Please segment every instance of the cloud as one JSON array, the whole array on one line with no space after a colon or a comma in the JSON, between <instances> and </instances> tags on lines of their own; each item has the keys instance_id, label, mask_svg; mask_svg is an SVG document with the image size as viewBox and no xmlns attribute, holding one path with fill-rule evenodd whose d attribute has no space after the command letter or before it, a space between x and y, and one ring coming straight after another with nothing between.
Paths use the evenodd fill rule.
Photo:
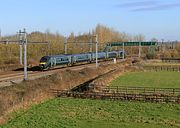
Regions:
<instances>
[{"instance_id":1,"label":"cloud","mask_svg":"<svg viewBox=\"0 0 180 128\"><path fill-rule=\"evenodd\" d=\"M166 3L166 4L161 1L155 0L157 1L153 0L148 0L146 1L140 1L132 2L121 4L116 5L116 7L121 8L126 8L130 9L130 11L134 12L149 11L156 11L163 10L172 9L180 7L180 3Z\"/></svg>"},{"instance_id":2,"label":"cloud","mask_svg":"<svg viewBox=\"0 0 180 128\"><path fill-rule=\"evenodd\" d=\"M151 1L153 0L149 1L145 1L133 2L127 3L116 5L116 7L123 8L129 8L136 7L149 6L155 5L159 3L158 1L153 1L155 0Z\"/></svg>"},{"instance_id":3,"label":"cloud","mask_svg":"<svg viewBox=\"0 0 180 128\"><path fill-rule=\"evenodd\" d=\"M163 10L172 9L180 7L180 3L175 3L177 4L167 4L154 6L150 7L146 7L133 9L131 11L135 12L142 11L154 11Z\"/></svg>"}]
</instances>

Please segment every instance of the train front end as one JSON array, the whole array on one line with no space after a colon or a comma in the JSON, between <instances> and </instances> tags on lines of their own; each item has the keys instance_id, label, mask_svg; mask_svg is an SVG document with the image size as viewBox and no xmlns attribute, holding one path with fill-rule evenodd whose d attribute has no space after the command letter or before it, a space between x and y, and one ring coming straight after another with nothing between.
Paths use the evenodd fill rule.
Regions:
<instances>
[{"instance_id":1,"label":"train front end","mask_svg":"<svg viewBox=\"0 0 180 128\"><path fill-rule=\"evenodd\" d=\"M49 64L50 58L51 57L45 56L43 57L42 57L39 64L40 70L45 70L49 68Z\"/></svg>"}]
</instances>

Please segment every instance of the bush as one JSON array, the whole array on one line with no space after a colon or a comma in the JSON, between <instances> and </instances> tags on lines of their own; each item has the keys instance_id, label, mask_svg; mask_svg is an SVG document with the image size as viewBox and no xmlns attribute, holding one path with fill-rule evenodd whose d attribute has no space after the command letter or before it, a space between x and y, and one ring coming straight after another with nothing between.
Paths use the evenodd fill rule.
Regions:
<instances>
[{"instance_id":1,"label":"bush","mask_svg":"<svg viewBox=\"0 0 180 128\"><path fill-rule=\"evenodd\" d=\"M156 56L155 53L147 53L146 56L147 59L155 59Z\"/></svg>"}]
</instances>

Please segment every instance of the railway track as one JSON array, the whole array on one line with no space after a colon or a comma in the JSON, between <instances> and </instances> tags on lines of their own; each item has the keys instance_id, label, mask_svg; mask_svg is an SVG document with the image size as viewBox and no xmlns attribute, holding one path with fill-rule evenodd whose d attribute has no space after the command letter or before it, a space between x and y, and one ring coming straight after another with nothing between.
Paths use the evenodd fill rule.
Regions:
<instances>
[{"instance_id":1,"label":"railway track","mask_svg":"<svg viewBox=\"0 0 180 128\"><path fill-rule=\"evenodd\" d=\"M60 71L62 71L68 69L75 70L79 70L84 68L86 67L93 68L97 67L95 65L95 63L90 63L92 64L85 64L77 65L70 67L61 67L54 69L53 69L46 71L28 71L28 80L31 80L46 76L51 75ZM13 84L17 84L23 81L23 77L24 77L23 71L9 71L11 72L6 72L2 73L1 71L0 78L0 88L2 87L9 86ZM100 62L100 64L104 65L108 64L106 65L113 63L112 61L103 61L105 62ZM118 60L118 62L122 62L122 60Z\"/></svg>"},{"instance_id":2,"label":"railway track","mask_svg":"<svg viewBox=\"0 0 180 128\"><path fill-rule=\"evenodd\" d=\"M23 72L12 72L7 74L1 75L0 76L0 87L2 87L9 86L13 84L17 84L23 81L24 76ZM54 74L54 73L68 69L74 70L78 70L83 68L86 66L80 66L76 67L66 67L58 69L55 70L55 69L43 72L41 71L28 71L28 80L32 80L37 79L41 77L42 77ZM89 65L88 67L90 67Z\"/></svg>"}]
</instances>

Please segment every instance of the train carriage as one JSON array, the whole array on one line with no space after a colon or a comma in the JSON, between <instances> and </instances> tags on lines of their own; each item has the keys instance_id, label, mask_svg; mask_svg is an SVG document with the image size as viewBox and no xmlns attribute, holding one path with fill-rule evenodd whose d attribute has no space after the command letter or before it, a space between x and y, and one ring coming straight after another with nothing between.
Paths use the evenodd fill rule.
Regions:
<instances>
[{"instance_id":1,"label":"train carriage","mask_svg":"<svg viewBox=\"0 0 180 128\"><path fill-rule=\"evenodd\" d=\"M123 53L125 57L125 53L122 51L118 51L118 58L123 58Z\"/></svg>"},{"instance_id":2,"label":"train carriage","mask_svg":"<svg viewBox=\"0 0 180 128\"><path fill-rule=\"evenodd\" d=\"M107 58L118 58L118 52L116 51L112 51L107 53Z\"/></svg>"},{"instance_id":3,"label":"train carriage","mask_svg":"<svg viewBox=\"0 0 180 128\"><path fill-rule=\"evenodd\" d=\"M80 62L86 62L87 61L88 62L89 61L90 63L91 59L91 54L74 54L76 55L72 55L72 63L74 64Z\"/></svg>"},{"instance_id":4,"label":"train carriage","mask_svg":"<svg viewBox=\"0 0 180 128\"><path fill-rule=\"evenodd\" d=\"M71 56L69 55L64 55L62 56L52 56L51 59L51 64L57 66L55 65L60 65L67 64L71 63Z\"/></svg>"},{"instance_id":5,"label":"train carriage","mask_svg":"<svg viewBox=\"0 0 180 128\"><path fill-rule=\"evenodd\" d=\"M87 62L91 62L95 60L96 60L96 54L94 51L93 53L77 54L59 55L45 56L41 58L39 66L41 70L45 70L50 68L62 65L72 65L78 63ZM126 54L122 51L112 51L110 52L98 52L98 60L104 60L110 58L122 58L123 54Z\"/></svg>"},{"instance_id":6,"label":"train carriage","mask_svg":"<svg viewBox=\"0 0 180 128\"><path fill-rule=\"evenodd\" d=\"M40 68L41 69L46 69L57 66L62 65L67 65L71 63L71 55L56 55L52 56L46 56L42 57L40 61L40 66L39 64Z\"/></svg>"},{"instance_id":7,"label":"train carriage","mask_svg":"<svg viewBox=\"0 0 180 128\"><path fill-rule=\"evenodd\" d=\"M107 58L106 52L98 52L98 59L103 59ZM96 58L96 53L94 53L96 52L92 53L92 60L95 60Z\"/></svg>"}]
</instances>

